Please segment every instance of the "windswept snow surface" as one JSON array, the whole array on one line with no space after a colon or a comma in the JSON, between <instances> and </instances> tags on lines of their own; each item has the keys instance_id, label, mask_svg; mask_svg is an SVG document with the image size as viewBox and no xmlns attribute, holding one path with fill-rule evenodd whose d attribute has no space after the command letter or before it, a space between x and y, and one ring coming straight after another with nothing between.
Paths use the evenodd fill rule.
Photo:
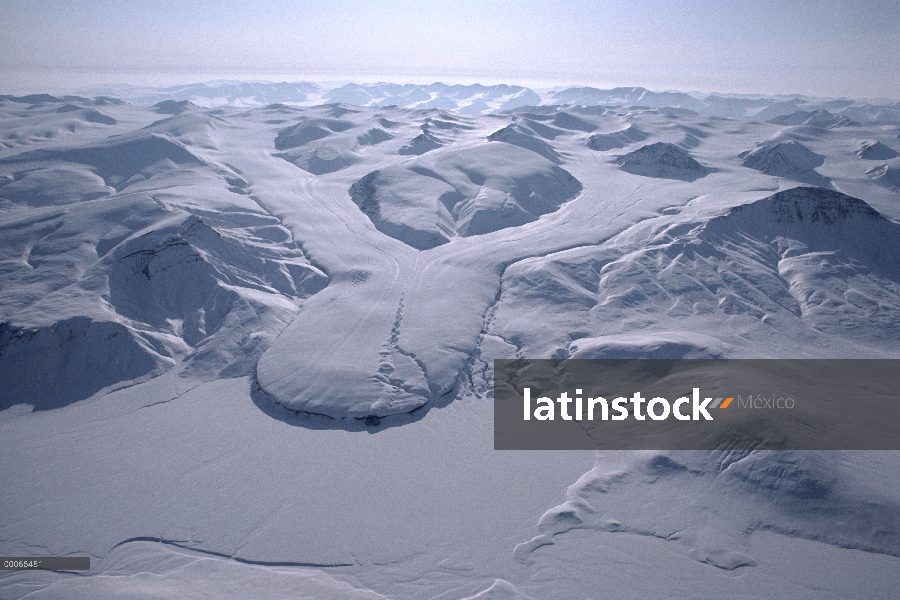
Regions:
<instances>
[{"instance_id":1,"label":"windswept snow surface","mask_svg":"<svg viewBox=\"0 0 900 600\"><path fill-rule=\"evenodd\" d=\"M145 104L72 96L0 97L0 529L0 555L89 555L90 573L0 571L0 598L206 597L468 599L707 597L888 598L900 587L900 459L895 452L497 452L493 449L492 360L501 358L744 357L900 357L900 170L896 155L900 108L886 103L687 94L630 88L535 91L515 86L223 84L130 92Z\"/></svg>"}]
</instances>

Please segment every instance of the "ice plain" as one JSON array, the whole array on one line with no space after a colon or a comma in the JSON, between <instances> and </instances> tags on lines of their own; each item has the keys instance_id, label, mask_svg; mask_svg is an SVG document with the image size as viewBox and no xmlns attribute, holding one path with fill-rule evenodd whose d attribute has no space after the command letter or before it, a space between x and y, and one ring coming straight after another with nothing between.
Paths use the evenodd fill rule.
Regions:
<instances>
[{"instance_id":1,"label":"ice plain","mask_svg":"<svg viewBox=\"0 0 900 600\"><path fill-rule=\"evenodd\" d=\"M900 203L897 182L900 110L896 104L788 98L723 98L630 89L573 88L540 94L518 86L347 86L330 90L245 84L201 90L130 90L130 97L0 97L0 498L0 554L91 555L91 574L17 572L0 574L0 596L14 598L301 597L370 598L891 597L900 583L900 457L892 452L672 453L495 452L492 448L491 360L512 357L898 357L900 350Z\"/></svg>"}]
</instances>

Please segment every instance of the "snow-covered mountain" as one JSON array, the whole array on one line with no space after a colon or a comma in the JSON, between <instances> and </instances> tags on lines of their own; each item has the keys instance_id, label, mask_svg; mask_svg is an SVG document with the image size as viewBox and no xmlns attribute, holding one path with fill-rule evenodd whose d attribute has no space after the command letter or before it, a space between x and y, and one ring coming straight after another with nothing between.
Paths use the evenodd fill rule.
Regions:
<instances>
[{"instance_id":1,"label":"snow-covered mountain","mask_svg":"<svg viewBox=\"0 0 900 600\"><path fill-rule=\"evenodd\" d=\"M653 91L640 87L624 87L601 89L591 87L531 88L514 85L470 85L435 83L430 84L294 82L287 83L223 81L175 86L162 89L122 85L89 87L79 92L87 97L115 97L139 104L192 102L205 107L228 106L263 106L276 103L305 106L333 103L373 107L397 106L406 108L451 110L463 114L485 114L523 109L536 106L609 107L639 107L664 109L672 114L690 114L759 121L784 120L783 125L810 125L829 128L846 126L900 123L900 104L895 100L861 100L813 98L799 95L781 96L747 95L670 91ZM44 98L48 95L33 95L26 100Z\"/></svg>"},{"instance_id":2,"label":"snow-covered mountain","mask_svg":"<svg viewBox=\"0 0 900 600\"><path fill-rule=\"evenodd\" d=\"M895 452L501 452L492 450L494 358L900 358L900 140L900 108L894 103L651 92L641 88L532 90L518 86L222 83L159 90L118 88L122 96L0 96L0 555L90 555L91 573L2 571L2 598L222 597L435 598L725 597L888 598L900 587L899 457Z\"/></svg>"},{"instance_id":3,"label":"snow-covered mountain","mask_svg":"<svg viewBox=\"0 0 900 600\"><path fill-rule=\"evenodd\" d=\"M643 146L618 158L617 161L621 169L630 173L651 177L677 179L691 181L707 175L706 169L683 150L671 143L658 142Z\"/></svg>"}]
</instances>

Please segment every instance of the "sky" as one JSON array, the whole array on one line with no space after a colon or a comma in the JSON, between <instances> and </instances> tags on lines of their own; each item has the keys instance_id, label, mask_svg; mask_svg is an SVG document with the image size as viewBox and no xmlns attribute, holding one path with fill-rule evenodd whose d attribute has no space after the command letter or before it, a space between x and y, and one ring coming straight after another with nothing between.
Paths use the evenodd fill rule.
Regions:
<instances>
[{"instance_id":1,"label":"sky","mask_svg":"<svg viewBox=\"0 0 900 600\"><path fill-rule=\"evenodd\" d=\"M641 86L656 90L669 90L900 99L900 0L573 0L569 1L495 0L338 0L316 1L290 0L115 0L0 0L0 93L60 92L98 84L168 85L222 79L290 81L388 81L400 83L508 83L534 86L587 85L598 87Z\"/></svg>"}]
</instances>

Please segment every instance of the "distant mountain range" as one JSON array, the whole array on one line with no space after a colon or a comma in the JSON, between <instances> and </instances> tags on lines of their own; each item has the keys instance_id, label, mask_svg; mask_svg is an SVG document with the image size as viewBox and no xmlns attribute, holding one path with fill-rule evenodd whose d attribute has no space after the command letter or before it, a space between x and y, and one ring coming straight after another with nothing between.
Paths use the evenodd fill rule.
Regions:
<instances>
[{"instance_id":1,"label":"distant mountain range","mask_svg":"<svg viewBox=\"0 0 900 600\"><path fill-rule=\"evenodd\" d=\"M188 101L203 107L227 106L262 106L279 103L303 106L337 103L365 106L394 106L419 109L436 108L470 114L485 114L512 110L527 106L551 105L644 107L684 114L688 111L704 116L747 119L763 122L777 119L791 125L807 122L817 126L833 127L860 124L900 124L900 101L880 100L823 99L797 95L764 96L670 91L651 91L641 87L619 87L611 89L576 87L537 89L514 85L457 85L434 83L428 85L385 83L363 84L356 83L332 84L305 82L241 82L223 81L158 88L117 85L87 88L76 92L92 96L113 96L133 103L149 105L165 100Z\"/></svg>"}]
</instances>

